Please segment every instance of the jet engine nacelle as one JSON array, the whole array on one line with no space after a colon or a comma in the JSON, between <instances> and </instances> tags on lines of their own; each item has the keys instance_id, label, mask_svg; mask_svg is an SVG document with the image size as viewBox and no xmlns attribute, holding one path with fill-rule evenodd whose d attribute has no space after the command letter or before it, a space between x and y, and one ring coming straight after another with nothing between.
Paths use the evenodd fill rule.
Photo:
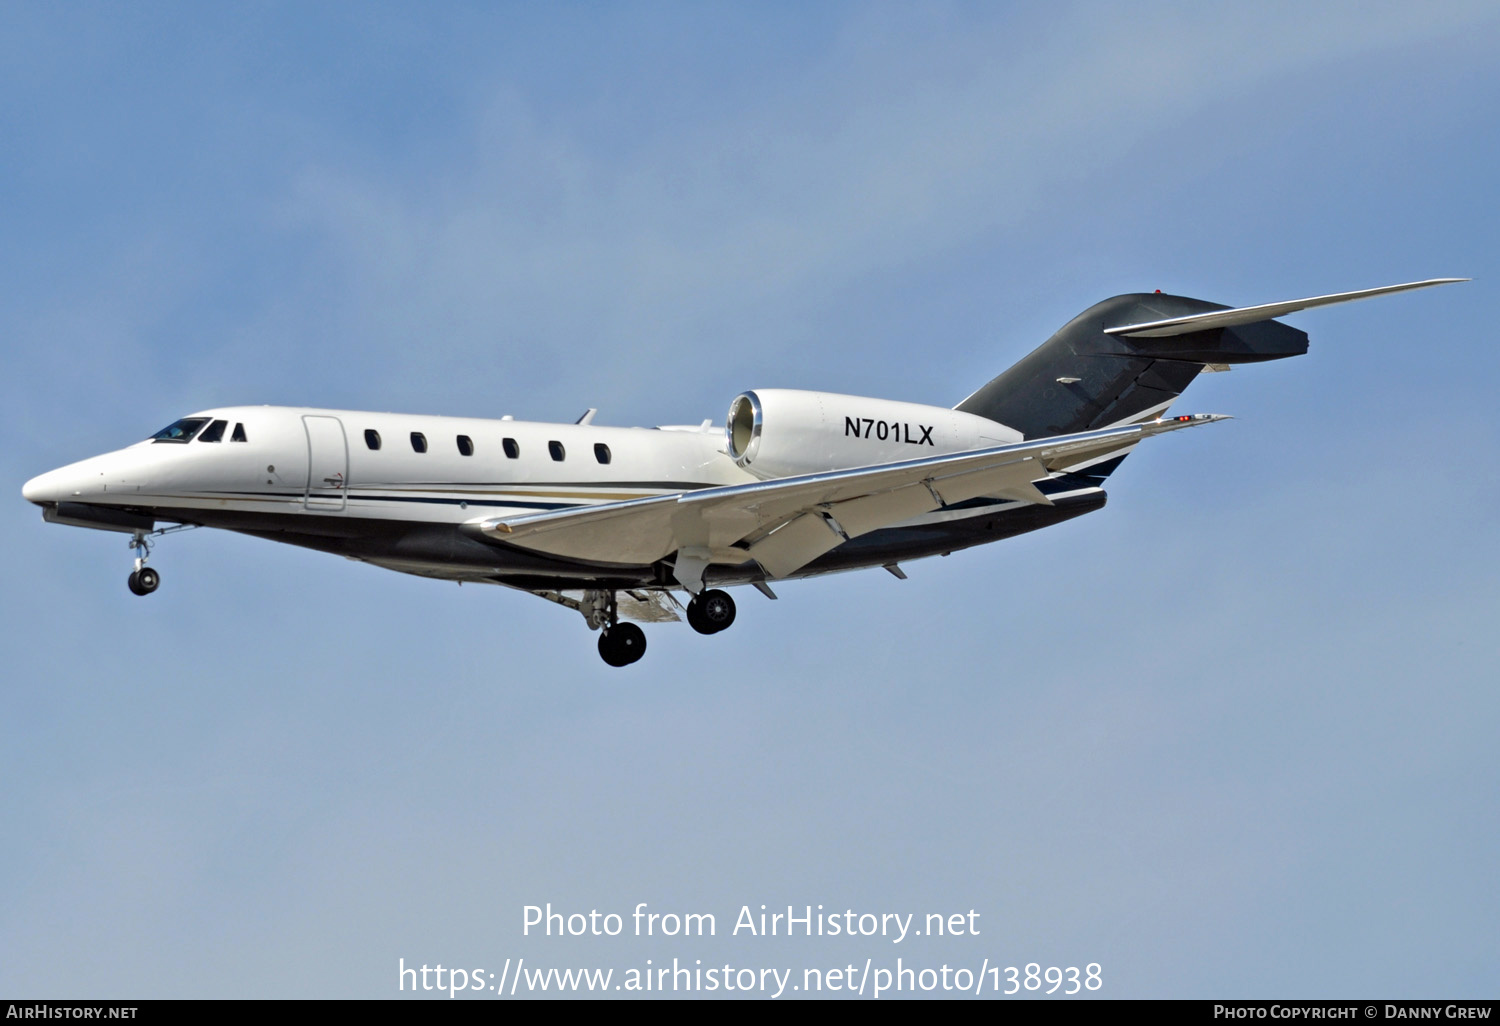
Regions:
<instances>
[{"instance_id":1,"label":"jet engine nacelle","mask_svg":"<svg viewBox=\"0 0 1500 1026\"><path fill-rule=\"evenodd\" d=\"M727 452L740 467L764 479L874 465L1024 441L1022 433L983 417L946 408L857 396L784 389L746 391L733 399L726 422Z\"/></svg>"}]
</instances>

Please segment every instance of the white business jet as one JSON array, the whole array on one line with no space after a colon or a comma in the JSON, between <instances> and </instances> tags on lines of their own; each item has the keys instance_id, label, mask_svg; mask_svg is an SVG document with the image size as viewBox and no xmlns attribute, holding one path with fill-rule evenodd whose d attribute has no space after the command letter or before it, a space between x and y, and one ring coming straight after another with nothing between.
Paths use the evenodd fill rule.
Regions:
<instances>
[{"instance_id":1,"label":"white business jet","mask_svg":"<svg viewBox=\"0 0 1500 1026\"><path fill-rule=\"evenodd\" d=\"M1089 308L1028 356L951 409L857 396L777 389L746 391L731 401L726 424L644 429L596 426L592 409L573 424L262 406L215 408L183 417L142 442L39 475L22 488L48 522L130 533L137 556L128 587L138 596L155 592L162 578L147 561L154 540L187 527L216 527L329 552L397 571L458 582L488 582L520 589L576 610L599 635L599 654L613 667L633 663L645 653L646 635L633 621L686 621L701 634L721 632L735 620L736 606L725 587L750 584L772 599L774 581L877 566L903 578L901 562L950 552L1048 526L1103 507L1105 480L1138 443L1162 433L1226 419L1218 415L1165 416L1166 410L1199 372L1306 353L1307 335L1273 319L1298 310L1468 279L1436 279L1241 309L1156 292L1115 297Z\"/></svg>"}]
</instances>

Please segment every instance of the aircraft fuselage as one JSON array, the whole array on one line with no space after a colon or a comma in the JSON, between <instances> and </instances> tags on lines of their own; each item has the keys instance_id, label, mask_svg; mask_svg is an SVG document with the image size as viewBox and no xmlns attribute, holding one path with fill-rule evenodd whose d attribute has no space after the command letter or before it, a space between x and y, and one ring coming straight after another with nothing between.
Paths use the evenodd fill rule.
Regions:
<instances>
[{"instance_id":1,"label":"aircraft fuselage","mask_svg":"<svg viewBox=\"0 0 1500 1026\"><path fill-rule=\"evenodd\" d=\"M406 572L445 579L505 583L527 588L674 587L670 573L663 566L584 562L556 558L482 537L471 525L496 514L564 509L758 481L727 456L723 426L637 428L251 405L201 411L178 423L200 421L189 440L151 439L51 471L27 482L22 494L59 522L124 531L138 530L151 521L226 529L341 555ZM1090 483L1058 490L1050 508L998 501L967 504L852 540L793 576L893 563L963 548L1038 528L1103 506L1104 492ZM721 585L752 583L767 577L754 562L709 567L704 580Z\"/></svg>"}]
</instances>

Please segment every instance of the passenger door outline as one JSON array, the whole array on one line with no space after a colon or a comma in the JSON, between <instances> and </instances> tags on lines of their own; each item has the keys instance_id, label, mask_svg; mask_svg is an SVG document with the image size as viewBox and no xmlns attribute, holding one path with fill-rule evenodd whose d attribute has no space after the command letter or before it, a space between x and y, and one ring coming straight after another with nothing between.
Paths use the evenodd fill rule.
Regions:
<instances>
[{"instance_id":1,"label":"passenger door outline","mask_svg":"<svg viewBox=\"0 0 1500 1026\"><path fill-rule=\"evenodd\" d=\"M346 434L340 418L324 415L304 415L303 419L308 445L308 478L304 498L304 508L311 511L343 512L346 508L349 458Z\"/></svg>"}]
</instances>

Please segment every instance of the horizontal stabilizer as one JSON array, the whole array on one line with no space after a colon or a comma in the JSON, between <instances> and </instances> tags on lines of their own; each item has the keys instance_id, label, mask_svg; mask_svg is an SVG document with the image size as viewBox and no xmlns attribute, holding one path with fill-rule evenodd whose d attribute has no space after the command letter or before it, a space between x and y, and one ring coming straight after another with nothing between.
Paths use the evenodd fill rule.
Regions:
<instances>
[{"instance_id":1,"label":"horizontal stabilizer","mask_svg":"<svg viewBox=\"0 0 1500 1026\"><path fill-rule=\"evenodd\" d=\"M1471 280L1464 278L1441 278L1416 282L1233 309L1220 310L1147 322L1104 328L1104 334L1130 338L1158 338L1266 321L1301 310L1409 290Z\"/></svg>"}]
</instances>

